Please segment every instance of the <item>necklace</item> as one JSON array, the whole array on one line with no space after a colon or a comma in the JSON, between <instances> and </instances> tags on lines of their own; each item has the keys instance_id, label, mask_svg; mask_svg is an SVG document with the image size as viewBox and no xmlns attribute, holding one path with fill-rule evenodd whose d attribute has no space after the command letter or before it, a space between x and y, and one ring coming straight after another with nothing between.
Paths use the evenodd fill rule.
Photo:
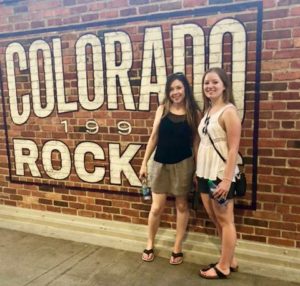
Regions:
<instances>
[{"instance_id":1,"label":"necklace","mask_svg":"<svg viewBox=\"0 0 300 286\"><path fill-rule=\"evenodd\" d=\"M209 109L206 115L205 121L204 122L204 126L202 130L202 132L205 136L206 135L208 130L207 131L210 119L209 111L210 111Z\"/></svg>"}]
</instances>

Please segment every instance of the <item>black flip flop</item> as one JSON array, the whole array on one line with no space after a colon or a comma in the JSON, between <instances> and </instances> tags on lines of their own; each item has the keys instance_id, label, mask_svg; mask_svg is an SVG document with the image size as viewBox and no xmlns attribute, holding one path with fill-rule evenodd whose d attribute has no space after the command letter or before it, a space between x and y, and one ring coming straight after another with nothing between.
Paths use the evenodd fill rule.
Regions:
<instances>
[{"instance_id":1,"label":"black flip flop","mask_svg":"<svg viewBox=\"0 0 300 286\"><path fill-rule=\"evenodd\" d=\"M212 263L208 265L209 266L200 270L205 271L206 271L213 267L214 267L218 264L216 263ZM230 265L230 272L238 272L239 266L238 265L235 267L231 267Z\"/></svg>"},{"instance_id":2,"label":"black flip flop","mask_svg":"<svg viewBox=\"0 0 300 286\"><path fill-rule=\"evenodd\" d=\"M178 253L172 252L171 257L169 263L172 265L178 265L182 263L183 263L183 253L181 252ZM173 257L173 260L177 258L181 258L177 261L179 262L171 262L171 260Z\"/></svg>"},{"instance_id":3,"label":"black flip flop","mask_svg":"<svg viewBox=\"0 0 300 286\"><path fill-rule=\"evenodd\" d=\"M205 271L207 271L212 268L215 270L216 274L215 276L209 276L205 275L200 272L199 271L199 275L203 278L208 279L227 279L230 273L227 275L226 275L222 272L216 267L214 267L216 266L212 267L207 270Z\"/></svg>"},{"instance_id":4,"label":"black flip flop","mask_svg":"<svg viewBox=\"0 0 300 286\"><path fill-rule=\"evenodd\" d=\"M142 260L146 262L150 262L154 260L154 250L153 248L151 249L144 249L143 254L146 254L148 257L146 260L144 257L145 256L142 256ZM150 259L149 257L150 256Z\"/></svg>"}]
</instances>

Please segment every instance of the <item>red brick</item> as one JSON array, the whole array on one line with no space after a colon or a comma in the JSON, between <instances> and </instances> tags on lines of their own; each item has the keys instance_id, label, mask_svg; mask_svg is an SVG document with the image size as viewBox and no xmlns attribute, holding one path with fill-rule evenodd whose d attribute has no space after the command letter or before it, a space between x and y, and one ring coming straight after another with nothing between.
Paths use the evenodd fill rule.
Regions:
<instances>
[{"instance_id":1,"label":"red brick","mask_svg":"<svg viewBox=\"0 0 300 286\"><path fill-rule=\"evenodd\" d=\"M292 222L296 223L300 221L300 213L299 215L297 214L285 214L287 215L283 215L283 220L284 220L288 222Z\"/></svg>"},{"instance_id":2,"label":"red brick","mask_svg":"<svg viewBox=\"0 0 300 286\"><path fill-rule=\"evenodd\" d=\"M300 204L300 197L290 195L288 196L283 197L283 203L287 204L294 205ZM297 188L297 189L294 187L294 190L295 188L299 193L300 187Z\"/></svg>"},{"instance_id":3,"label":"red brick","mask_svg":"<svg viewBox=\"0 0 300 286\"><path fill-rule=\"evenodd\" d=\"M263 181L266 184L283 184L284 182L284 178L283 178L279 176L261 176L263 175L259 176L259 179Z\"/></svg>"},{"instance_id":4,"label":"red brick","mask_svg":"<svg viewBox=\"0 0 300 286\"><path fill-rule=\"evenodd\" d=\"M300 21L299 17L291 18L293 17L288 18L284 17L283 18L276 21L275 24L275 28L276 30L279 29L293 27L299 27L300 25Z\"/></svg>"},{"instance_id":5,"label":"red brick","mask_svg":"<svg viewBox=\"0 0 300 286\"><path fill-rule=\"evenodd\" d=\"M208 0L183 0L183 6L184 8L197 7L204 6L208 4L208 2L207 4Z\"/></svg>"},{"instance_id":6,"label":"red brick","mask_svg":"<svg viewBox=\"0 0 300 286\"><path fill-rule=\"evenodd\" d=\"M77 210L81 209L84 209L84 204L71 202L69 204L70 208L79 209Z\"/></svg>"},{"instance_id":7,"label":"red brick","mask_svg":"<svg viewBox=\"0 0 300 286\"><path fill-rule=\"evenodd\" d=\"M145 14L154 13L159 11L159 6L155 4L155 5L140 7L139 8L139 14Z\"/></svg>"},{"instance_id":8,"label":"red brick","mask_svg":"<svg viewBox=\"0 0 300 286\"><path fill-rule=\"evenodd\" d=\"M273 230L260 228L255 228L255 234L260 236L273 237L280 237L281 231L277 230Z\"/></svg>"},{"instance_id":9,"label":"red brick","mask_svg":"<svg viewBox=\"0 0 300 286\"><path fill-rule=\"evenodd\" d=\"M277 29L275 34L274 31L269 31L263 32L263 38L267 40L274 39L278 39L291 38L291 31L287 29L280 30L278 29Z\"/></svg>"},{"instance_id":10,"label":"red brick","mask_svg":"<svg viewBox=\"0 0 300 286\"><path fill-rule=\"evenodd\" d=\"M125 216L118 215L114 215L113 218L114 220L123 222L127 222L127 223L131 222L131 219L129 217Z\"/></svg>"},{"instance_id":11,"label":"red brick","mask_svg":"<svg viewBox=\"0 0 300 286\"><path fill-rule=\"evenodd\" d=\"M295 247L295 242L294 244L293 240L286 239L274 238L269 238L268 241L269 243L274 244L279 246L294 247Z\"/></svg>"},{"instance_id":12,"label":"red brick","mask_svg":"<svg viewBox=\"0 0 300 286\"><path fill-rule=\"evenodd\" d=\"M288 16L289 10L287 9L275 9L277 10L272 10L264 12L264 19L275 19L286 18ZM282 26L282 27L280 25L276 28L284 28L286 26ZM275 23L277 24L279 21L278 19Z\"/></svg>"},{"instance_id":13,"label":"red brick","mask_svg":"<svg viewBox=\"0 0 300 286\"><path fill-rule=\"evenodd\" d=\"M138 211L131 209L122 209L121 212L121 214L129 217L139 217L139 211Z\"/></svg>"},{"instance_id":14,"label":"red brick","mask_svg":"<svg viewBox=\"0 0 300 286\"><path fill-rule=\"evenodd\" d=\"M300 214L300 207L298 206L292 206L291 209L291 213L294 214Z\"/></svg>"},{"instance_id":15,"label":"red brick","mask_svg":"<svg viewBox=\"0 0 300 286\"><path fill-rule=\"evenodd\" d=\"M275 52L274 57L274 59L286 59L299 58L300 56L300 51L296 50L282 50L284 51L279 51Z\"/></svg>"},{"instance_id":16,"label":"red brick","mask_svg":"<svg viewBox=\"0 0 300 286\"><path fill-rule=\"evenodd\" d=\"M283 71L285 72L275 73L274 72L273 80L279 81L288 80L296 80L300 78L300 72L294 71L296 72L288 71Z\"/></svg>"},{"instance_id":17,"label":"red brick","mask_svg":"<svg viewBox=\"0 0 300 286\"><path fill-rule=\"evenodd\" d=\"M267 242L267 238L262 236L252 235L248 235L242 234L242 239L253 241L265 243Z\"/></svg>"},{"instance_id":18,"label":"red brick","mask_svg":"<svg viewBox=\"0 0 300 286\"><path fill-rule=\"evenodd\" d=\"M104 206L103 209L104 212L115 214L120 214L120 210L119 208L111 207Z\"/></svg>"}]
</instances>

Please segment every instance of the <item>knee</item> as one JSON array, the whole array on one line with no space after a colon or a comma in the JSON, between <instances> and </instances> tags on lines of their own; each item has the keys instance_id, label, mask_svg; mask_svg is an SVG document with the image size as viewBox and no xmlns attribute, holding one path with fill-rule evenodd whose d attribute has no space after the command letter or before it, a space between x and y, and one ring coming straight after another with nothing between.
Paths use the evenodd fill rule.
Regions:
<instances>
[{"instance_id":1,"label":"knee","mask_svg":"<svg viewBox=\"0 0 300 286\"><path fill-rule=\"evenodd\" d=\"M161 206L154 206L154 204L151 208L150 212L153 216L157 217L161 215L163 211L164 208Z\"/></svg>"},{"instance_id":2,"label":"knee","mask_svg":"<svg viewBox=\"0 0 300 286\"><path fill-rule=\"evenodd\" d=\"M177 213L178 212L183 213L188 212L189 209L188 206L187 202L183 202L183 203L176 204Z\"/></svg>"},{"instance_id":3,"label":"knee","mask_svg":"<svg viewBox=\"0 0 300 286\"><path fill-rule=\"evenodd\" d=\"M216 219L221 228L225 228L223 227L229 226L233 224L233 223L234 222L229 219L225 217L219 216L217 216Z\"/></svg>"}]
</instances>

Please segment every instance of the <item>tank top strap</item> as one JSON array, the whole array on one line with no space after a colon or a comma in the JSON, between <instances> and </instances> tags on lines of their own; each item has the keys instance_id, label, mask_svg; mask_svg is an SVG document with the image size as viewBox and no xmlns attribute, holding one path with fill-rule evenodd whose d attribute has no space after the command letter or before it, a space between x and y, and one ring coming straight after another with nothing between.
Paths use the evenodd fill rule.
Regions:
<instances>
[{"instance_id":1,"label":"tank top strap","mask_svg":"<svg viewBox=\"0 0 300 286\"><path fill-rule=\"evenodd\" d=\"M228 104L227 104L220 109L219 111L214 114L216 118L219 118L224 111L228 108L230 107L234 107L235 106L231 103L230 103Z\"/></svg>"}]
</instances>

